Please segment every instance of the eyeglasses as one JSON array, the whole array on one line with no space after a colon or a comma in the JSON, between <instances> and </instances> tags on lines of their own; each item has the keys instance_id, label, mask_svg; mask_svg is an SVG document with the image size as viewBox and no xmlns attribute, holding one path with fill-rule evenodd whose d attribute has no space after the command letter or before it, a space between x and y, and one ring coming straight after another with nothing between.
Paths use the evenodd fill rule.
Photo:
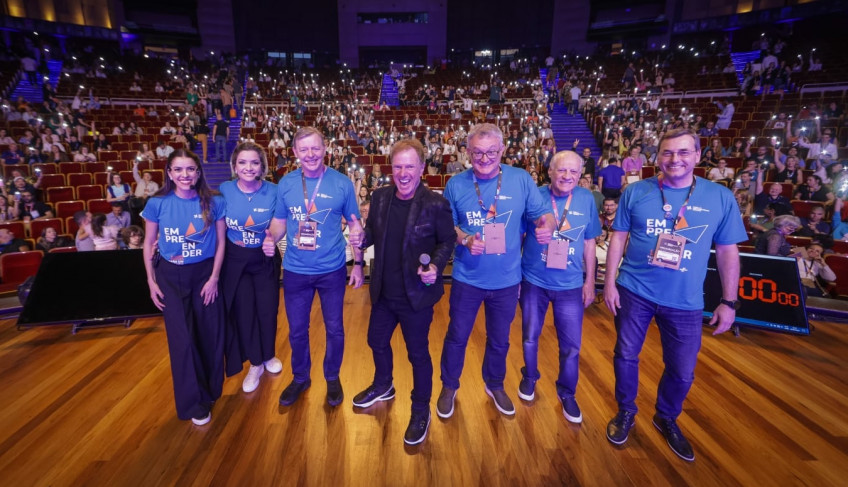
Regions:
<instances>
[{"instance_id":1,"label":"eyeglasses","mask_svg":"<svg viewBox=\"0 0 848 487\"><path fill-rule=\"evenodd\" d=\"M490 160L494 160L499 154L502 149L495 150L491 150L483 152L474 150L475 151L471 151L471 156L476 160L481 160L484 155Z\"/></svg>"},{"instance_id":2,"label":"eyeglasses","mask_svg":"<svg viewBox=\"0 0 848 487\"><path fill-rule=\"evenodd\" d=\"M679 159L685 159L696 152L684 149L676 152L668 150L662 152L661 154L662 158L667 160L671 160L676 153Z\"/></svg>"}]
</instances>

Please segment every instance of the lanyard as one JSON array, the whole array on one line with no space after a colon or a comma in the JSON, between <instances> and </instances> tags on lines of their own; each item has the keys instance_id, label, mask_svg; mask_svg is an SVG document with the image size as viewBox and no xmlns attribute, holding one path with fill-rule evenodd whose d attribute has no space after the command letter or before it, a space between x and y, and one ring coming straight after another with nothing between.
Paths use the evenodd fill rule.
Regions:
<instances>
[{"instance_id":1,"label":"lanyard","mask_svg":"<svg viewBox=\"0 0 848 487\"><path fill-rule=\"evenodd\" d=\"M805 272L805 278L815 278L815 275L813 275L812 270L814 265L815 265L813 261L810 261L810 265L808 267L807 263L807 259L801 259L804 266Z\"/></svg>"},{"instance_id":2,"label":"lanyard","mask_svg":"<svg viewBox=\"0 0 848 487\"><path fill-rule=\"evenodd\" d=\"M473 181L478 199L478 203L483 211L486 212L486 220L492 220L493 222L497 214L496 211L496 207L501 189L502 179L502 169L499 170L497 185L494 201L488 210L483 204L482 197L479 185L475 174L472 172Z\"/></svg>"},{"instance_id":3,"label":"lanyard","mask_svg":"<svg viewBox=\"0 0 848 487\"><path fill-rule=\"evenodd\" d=\"M315 210L314 205L315 200L324 175L327 169L325 166L318 180L313 192L311 199L308 199L307 193L307 189L305 176L301 168L301 175L303 190L304 198L304 202L306 206L307 217L312 214Z\"/></svg>"},{"instance_id":4,"label":"lanyard","mask_svg":"<svg viewBox=\"0 0 848 487\"><path fill-rule=\"evenodd\" d=\"M563 212L562 218L560 219L558 212L555 198L551 187L550 190L550 194L555 220L559 222L557 227L559 231L564 231L570 229L570 225L567 220L567 216L570 206L572 200L573 192L570 193L566 201Z\"/></svg>"},{"instance_id":5,"label":"lanyard","mask_svg":"<svg viewBox=\"0 0 848 487\"><path fill-rule=\"evenodd\" d=\"M685 209L695 188L696 180L693 175L693 180L686 198L679 210L677 216L674 220L674 230L677 230L681 228L685 228L686 223L684 217ZM667 201L664 195L663 187L662 183L663 177L661 173L657 178L658 184L662 199L663 204L662 209L664 212L664 218L667 220L672 220L672 206Z\"/></svg>"}]
</instances>

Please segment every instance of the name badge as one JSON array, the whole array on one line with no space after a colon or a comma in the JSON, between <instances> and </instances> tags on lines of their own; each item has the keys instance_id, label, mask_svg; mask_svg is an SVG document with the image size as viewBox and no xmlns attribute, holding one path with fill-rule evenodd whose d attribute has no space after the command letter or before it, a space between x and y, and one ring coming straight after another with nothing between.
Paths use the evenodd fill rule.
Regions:
<instances>
[{"instance_id":1,"label":"name badge","mask_svg":"<svg viewBox=\"0 0 848 487\"><path fill-rule=\"evenodd\" d=\"M680 266L686 241L684 237L672 234L660 234L650 263L655 266L662 267L674 270L678 270Z\"/></svg>"},{"instance_id":2,"label":"name badge","mask_svg":"<svg viewBox=\"0 0 848 487\"><path fill-rule=\"evenodd\" d=\"M567 267L569 244L568 240L553 240L548 244L548 248L546 256L546 267L553 269L566 269Z\"/></svg>"},{"instance_id":3,"label":"name badge","mask_svg":"<svg viewBox=\"0 0 848 487\"><path fill-rule=\"evenodd\" d=\"M485 243L485 254L502 254L506 252L505 233L505 223L491 223L484 225L483 232Z\"/></svg>"},{"instance_id":4,"label":"name badge","mask_svg":"<svg viewBox=\"0 0 848 487\"><path fill-rule=\"evenodd\" d=\"M316 249L317 237L317 223L306 221L301 221L298 228L297 243L298 249L302 250L313 251Z\"/></svg>"}]
</instances>

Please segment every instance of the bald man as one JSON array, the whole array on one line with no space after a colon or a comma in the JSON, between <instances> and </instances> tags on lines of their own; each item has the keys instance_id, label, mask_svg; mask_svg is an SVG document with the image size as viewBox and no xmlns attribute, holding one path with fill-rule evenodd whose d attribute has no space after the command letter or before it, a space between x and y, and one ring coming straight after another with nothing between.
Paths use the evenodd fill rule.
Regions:
<instances>
[{"instance_id":1,"label":"bald man","mask_svg":"<svg viewBox=\"0 0 848 487\"><path fill-rule=\"evenodd\" d=\"M595 299L595 284L594 280L596 263L594 238L600 234L600 223L594 198L590 191L578 185L584 165L583 159L573 151L561 151L553 157L549 171L551 183L540 188L543 200L551 207L557 226L549 245L540 244L532 231L527 233L524 242L522 260L522 280L519 301L522 311L523 352L525 361L518 393L519 397L527 402L535 398L535 383L540 377L538 366L538 341L549 305L553 307L554 324L559 343L559 375L555 383L565 418L572 423L582 423L582 415L575 398L578 375L578 362L581 343L583 311Z\"/></svg>"}]
</instances>

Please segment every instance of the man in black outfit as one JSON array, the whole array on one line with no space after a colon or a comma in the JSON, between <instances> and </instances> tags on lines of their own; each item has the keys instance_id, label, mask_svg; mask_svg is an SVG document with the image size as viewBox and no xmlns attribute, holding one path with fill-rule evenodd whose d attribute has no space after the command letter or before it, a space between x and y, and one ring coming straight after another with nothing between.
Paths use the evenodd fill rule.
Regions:
<instances>
[{"instance_id":1,"label":"man in black outfit","mask_svg":"<svg viewBox=\"0 0 848 487\"><path fill-rule=\"evenodd\" d=\"M410 423L405 433L404 442L413 445L423 442L429 428L433 370L428 337L434 306L444 293L442 273L454 248L456 237L449 201L419 184L425 168L424 148L416 139L405 139L395 143L390 154L394 185L377 189L373 194L362 247L375 246L370 288L372 307L368 332L368 343L372 351L375 364L375 376L372 384L352 399L354 406L364 408L393 398L395 394L392 378L393 357L390 341L396 326L400 325L413 371L412 411ZM362 249L354 249L356 265L362 265ZM425 254L431 259L428 265L422 265L418 260Z\"/></svg>"}]
</instances>

